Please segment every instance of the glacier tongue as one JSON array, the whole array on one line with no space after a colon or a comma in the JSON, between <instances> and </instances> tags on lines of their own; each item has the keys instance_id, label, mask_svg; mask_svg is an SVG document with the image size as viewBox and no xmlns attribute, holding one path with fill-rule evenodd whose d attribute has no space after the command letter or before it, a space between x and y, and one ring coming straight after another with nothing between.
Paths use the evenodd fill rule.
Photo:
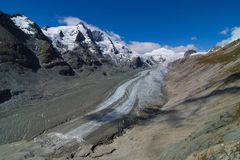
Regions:
<instances>
[{"instance_id":1,"label":"glacier tongue","mask_svg":"<svg viewBox=\"0 0 240 160\"><path fill-rule=\"evenodd\" d=\"M119 86L115 92L105 101L98 106L94 111L87 113L85 119L89 116L94 118L82 123L79 127L73 129L64 134L65 136L75 138L84 139L90 134L98 129L104 125L112 122L116 120L121 118L129 113L133 109L136 102L138 102L138 106L137 108L140 112L145 106L150 105L160 104L164 103L164 96L162 91L163 85L164 87L163 78L166 73L166 69L163 65L159 65L151 70L145 70L141 72L134 78L130 80ZM99 114L100 116L96 116Z\"/></svg>"}]
</instances>

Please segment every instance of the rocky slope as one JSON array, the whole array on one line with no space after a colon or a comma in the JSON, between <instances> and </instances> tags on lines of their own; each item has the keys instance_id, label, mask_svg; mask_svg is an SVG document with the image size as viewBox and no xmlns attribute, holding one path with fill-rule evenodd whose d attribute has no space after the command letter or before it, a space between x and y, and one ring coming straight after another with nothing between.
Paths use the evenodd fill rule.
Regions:
<instances>
[{"instance_id":1,"label":"rocky slope","mask_svg":"<svg viewBox=\"0 0 240 160\"><path fill-rule=\"evenodd\" d=\"M187 128L195 128L190 132L188 132L185 138L180 138L176 144L172 144L161 152L159 159L229 159L239 159L240 154L240 150L234 149L240 140L239 119L239 106L240 78L239 74L240 52L240 44L238 40L221 49L204 56L192 58L183 62L179 61L174 64L167 79L167 83L169 92L170 100L164 107L166 109L175 109L181 113L178 122L180 126L186 124ZM177 73L175 68L183 63L181 71ZM226 148L222 147L222 149L218 150L219 146L226 146ZM173 78L179 81L175 84ZM178 94L180 90L185 92L184 93ZM205 150L209 152L204 152Z\"/></svg>"},{"instance_id":2,"label":"rocky slope","mask_svg":"<svg viewBox=\"0 0 240 160\"><path fill-rule=\"evenodd\" d=\"M48 39L42 32L38 25L30 21L27 21L27 17L20 15L11 16L1 13L0 18L1 16L1 64L4 63L4 64L8 63L19 64L24 67L30 68L34 71L36 71L42 67L47 68L51 68L55 67L60 66L59 74L70 75L74 74L70 67L55 50L51 44ZM26 29L19 28L21 24L25 28L32 26L32 31L26 31Z\"/></svg>"}]
</instances>

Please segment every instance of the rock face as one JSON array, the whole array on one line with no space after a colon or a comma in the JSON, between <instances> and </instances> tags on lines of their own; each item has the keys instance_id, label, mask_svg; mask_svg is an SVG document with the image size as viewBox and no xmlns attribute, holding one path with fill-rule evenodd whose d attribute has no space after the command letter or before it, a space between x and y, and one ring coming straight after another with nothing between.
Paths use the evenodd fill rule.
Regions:
<instances>
[{"instance_id":1,"label":"rock face","mask_svg":"<svg viewBox=\"0 0 240 160\"><path fill-rule=\"evenodd\" d=\"M10 63L19 64L25 67L31 68L31 69L35 71L39 69L40 65L38 60L36 56L24 43L26 43L26 42L29 37L16 26L15 25L12 21L9 16L3 13L0 13L0 33L1 31L0 38L0 63Z\"/></svg>"},{"instance_id":2,"label":"rock face","mask_svg":"<svg viewBox=\"0 0 240 160\"><path fill-rule=\"evenodd\" d=\"M41 30L38 25L30 21L27 17L20 15L16 15L12 16L1 13L0 16L1 20L0 25L0 30L1 34L0 38L1 44L0 42L1 48L0 54L1 58L1 63L9 63L20 64L21 66L29 68L35 71L39 70L41 67L46 68L52 68L56 66L61 66L58 70L59 74L67 73L63 75L74 75L74 73L70 66L65 62L63 60L59 53L58 54L51 44L46 36L44 36Z\"/></svg>"},{"instance_id":3,"label":"rock face","mask_svg":"<svg viewBox=\"0 0 240 160\"><path fill-rule=\"evenodd\" d=\"M142 57L135 57L133 60L134 63L133 64L134 67L139 68L144 66L145 64L141 58Z\"/></svg>"},{"instance_id":4,"label":"rock face","mask_svg":"<svg viewBox=\"0 0 240 160\"><path fill-rule=\"evenodd\" d=\"M60 54L54 48L47 37L45 36L38 25L30 20L26 17L18 14L16 15L11 16L11 19L17 27L23 31L28 37L25 44L37 57L41 66L42 67L47 68L51 68L55 67L60 66L59 74L68 75L74 75L74 73L70 66L64 61Z\"/></svg>"},{"instance_id":5,"label":"rock face","mask_svg":"<svg viewBox=\"0 0 240 160\"><path fill-rule=\"evenodd\" d=\"M188 58L193 54L198 52L195 50L187 50L184 54L185 59L186 58Z\"/></svg>"},{"instance_id":6,"label":"rock face","mask_svg":"<svg viewBox=\"0 0 240 160\"><path fill-rule=\"evenodd\" d=\"M0 104L6 101L11 99L12 96L10 90L8 89L4 90L1 90L0 93Z\"/></svg>"}]
</instances>

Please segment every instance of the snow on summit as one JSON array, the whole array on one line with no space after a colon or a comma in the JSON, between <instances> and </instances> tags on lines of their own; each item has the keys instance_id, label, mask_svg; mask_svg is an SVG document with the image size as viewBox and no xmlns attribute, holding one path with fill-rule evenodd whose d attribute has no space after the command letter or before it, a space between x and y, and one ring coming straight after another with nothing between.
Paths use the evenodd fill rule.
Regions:
<instances>
[{"instance_id":1,"label":"snow on summit","mask_svg":"<svg viewBox=\"0 0 240 160\"><path fill-rule=\"evenodd\" d=\"M112 32L106 32L93 25L89 24L82 20L78 19L79 21L69 24L68 22L66 26L48 27L42 28L43 34L48 37L51 41L53 46L61 53L68 51L73 51L79 47L87 48L90 52L94 54L100 52L104 56L110 56L112 60L117 63L123 61L131 61L135 57L141 56L143 60L147 61L148 60L156 62L163 62L167 64L175 60L183 57L184 53L189 47L184 47L184 51L176 51L171 48L161 47L159 43L154 49L154 50L142 53L137 52L136 48L132 49L131 45L126 43L122 41L120 36ZM29 35L33 35L37 32L33 21L23 15L17 15L10 18L15 24L18 27L24 32ZM146 43L137 42L137 49L141 48L142 49L146 48L146 44L150 45Z\"/></svg>"},{"instance_id":2,"label":"snow on summit","mask_svg":"<svg viewBox=\"0 0 240 160\"><path fill-rule=\"evenodd\" d=\"M80 31L84 36L85 38L84 42L88 44L91 40L86 35L86 30L81 26L83 25L78 25L76 26L65 26L51 27L44 29L42 29L43 33L49 38L51 39L54 46L55 47L59 50L61 51L68 50L73 50L76 46L77 48L76 38Z\"/></svg>"},{"instance_id":3,"label":"snow on summit","mask_svg":"<svg viewBox=\"0 0 240 160\"><path fill-rule=\"evenodd\" d=\"M22 16L18 15L11 18L11 19L17 27L18 27L24 32L27 34L31 34L31 35L35 34L35 30L33 26L34 24L34 22L33 22L28 18L26 16L20 15Z\"/></svg>"},{"instance_id":4,"label":"snow on summit","mask_svg":"<svg viewBox=\"0 0 240 160\"><path fill-rule=\"evenodd\" d=\"M143 55L147 57L151 57L156 61L161 61L163 58L166 64L167 64L176 60L183 57L184 56L184 52L181 52L177 53L172 50L165 48L161 48L157 49L152 51L153 52L148 52Z\"/></svg>"},{"instance_id":5,"label":"snow on summit","mask_svg":"<svg viewBox=\"0 0 240 160\"><path fill-rule=\"evenodd\" d=\"M81 45L89 46L88 47L92 53L93 52L94 52L93 44L96 44L99 48L103 55L108 55L114 59L119 59L117 60L126 59L131 59L131 51L128 47L120 38L121 37L116 38L116 36L111 33L106 32L92 25L90 25L85 22L81 21L79 24L75 25L67 26L63 26L53 27L43 28L42 31L52 42L54 47L58 49L61 53L62 52L69 50L71 51L75 49L79 45L79 41L77 41L77 37L81 34L82 34L81 39Z\"/></svg>"}]
</instances>

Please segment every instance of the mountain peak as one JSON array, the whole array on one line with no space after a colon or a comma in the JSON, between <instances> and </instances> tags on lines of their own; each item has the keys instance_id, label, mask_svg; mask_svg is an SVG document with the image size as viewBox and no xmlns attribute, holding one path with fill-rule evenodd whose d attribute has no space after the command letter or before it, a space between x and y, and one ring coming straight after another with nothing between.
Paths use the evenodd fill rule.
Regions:
<instances>
[{"instance_id":1,"label":"mountain peak","mask_svg":"<svg viewBox=\"0 0 240 160\"><path fill-rule=\"evenodd\" d=\"M51 40L54 47L58 49L61 53L68 51L72 51L79 47L88 48L89 51L93 53L96 52L100 52L101 55L106 56L110 56L115 62L120 61L124 61L128 60L131 56L131 51L125 43L119 39L117 41L115 37L114 39L111 35L95 26L87 24L86 22L80 22L80 23L74 26L62 26L54 27L42 28L43 33Z\"/></svg>"}]
</instances>

